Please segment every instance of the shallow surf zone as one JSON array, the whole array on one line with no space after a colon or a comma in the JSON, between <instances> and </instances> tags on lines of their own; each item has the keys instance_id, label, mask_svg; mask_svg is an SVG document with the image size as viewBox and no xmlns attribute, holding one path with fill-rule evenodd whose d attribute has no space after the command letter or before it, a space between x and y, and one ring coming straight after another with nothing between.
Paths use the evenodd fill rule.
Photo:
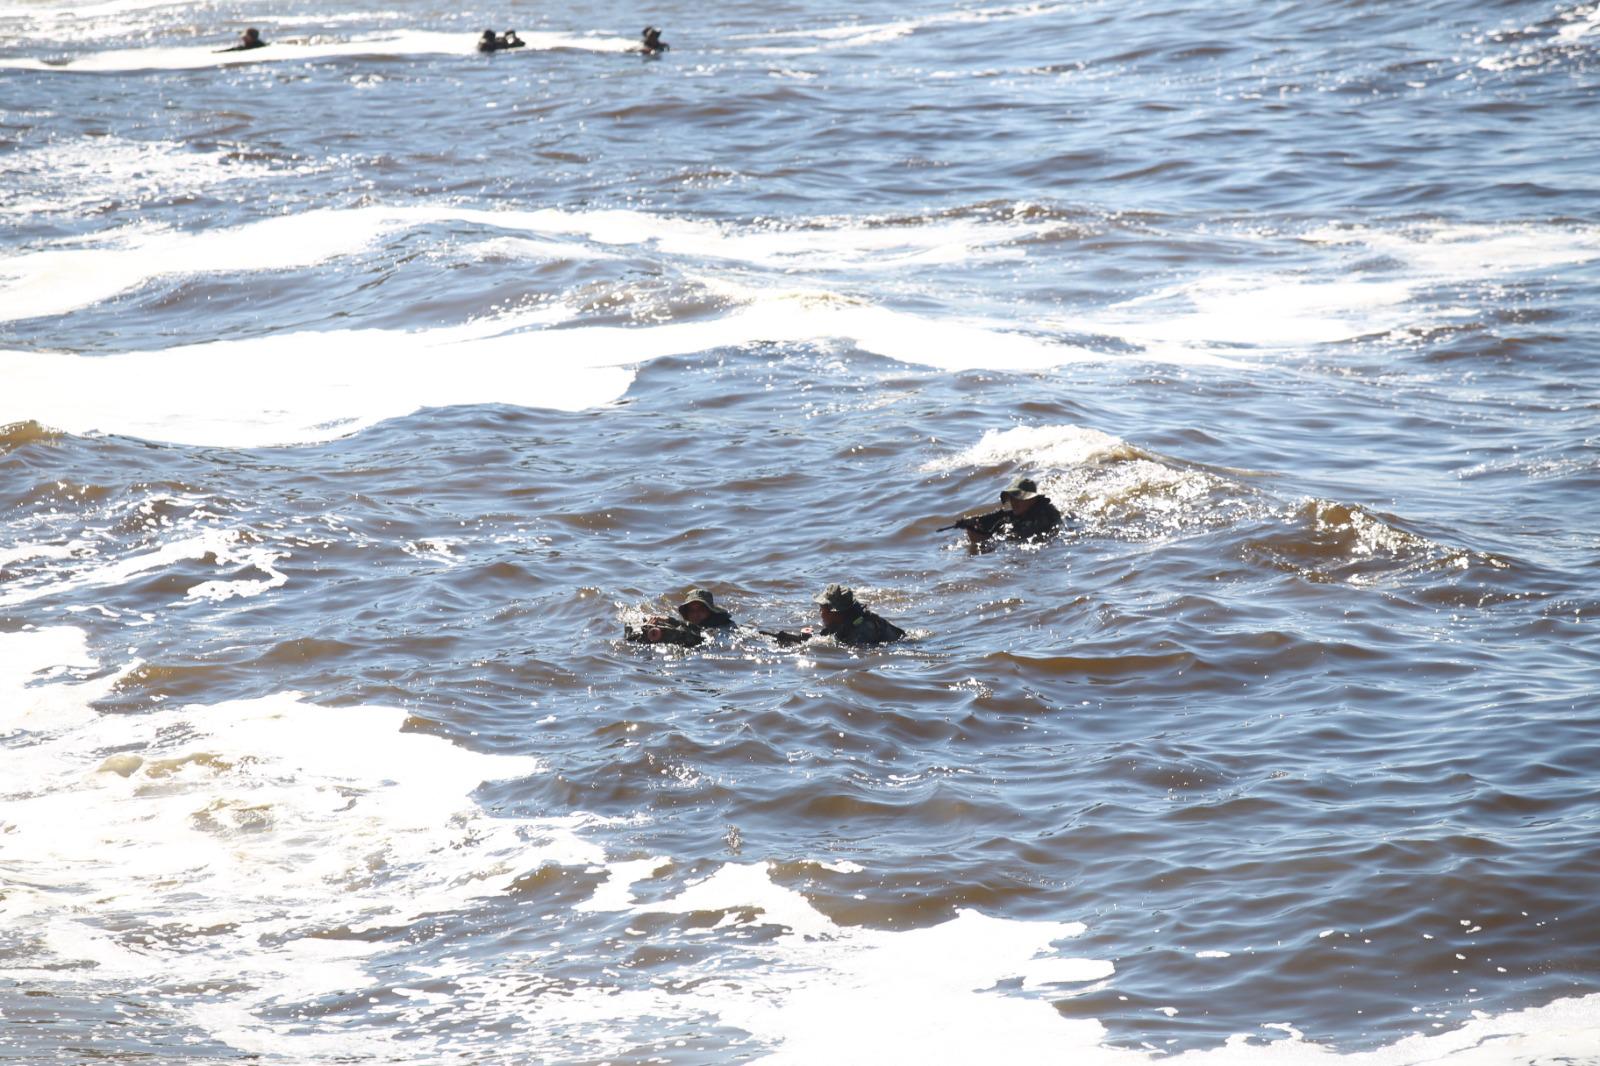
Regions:
<instances>
[{"instance_id":1,"label":"shallow surf zone","mask_svg":"<svg viewBox=\"0 0 1600 1066\"><path fill-rule=\"evenodd\" d=\"M1077 1032L1093 1042L1099 1027L1060 1020L1043 995L1107 977L1110 964L1065 957L1052 947L1083 932L1081 924L1007 921L967 911L951 922L905 934L838 927L799 892L775 883L771 863L682 866L667 857L612 861L596 838L608 820L573 813L552 819L495 816L470 798L484 782L545 773L538 759L480 754L420 731L399 708L314 706L294 694L120 715L93 708L141 664L107 670L89 656L82 630L60 627L0 634L6 859L3 888L8 979L26 988L29 1020L46 1019L55 1005L83 1025L86 998L118 1003L72 1037L78 1049L125 1041L136 1026L144 1043L187 1058L239 1051L282 1062L345 1056L495 1048L496 1062L530 1054L611 1056L647 1045L684 1046L686 1032L743 1030L742 1041L809 1054L831 1017L899 1042L930 1007L946 1019L943 1044L975 1051L998 1023L1037 1042ZM860 865L804 862L786 880L852 879ZM494 931L500 951L455 953L454 938ZM19 1048L42 1053L53 1031L29 1026L41 1042ZM982 990L1006 980L1022 982L1009 993ZM701 963L714 946L723 952L709 971ZM959 957L959 970L929 964Z\"/></svg>"},{"instance_id":2,"label":"shallow surf zone","mask_svg":"<svg viewBox=\"0 0 1600 1066\"><path fill-rule=\"evenodd\" d=\"M1076 997L1104 990L1114 966L1073 954L1082 923L1000 919L966 908L950 920L903 932L837 924L816 905L871 881L871 861L682 862L665 855L622 856L604 842L641 823L576 814L543 819L488 810L493 781L548 774L542 760L480 753L434 735L400 708L315 706L294 694L127 714L95 709L139 663L108 668L91 657L80 629L57 627L0 634L0 757L6 861L0 883L8 981L23 994L8 999L10 1050L40 1060L126 1047L131 1039L171 1061L412 1061L470 1053L481 1061L649 1059L736 1053L769 1063L876 1062L907 1055L933 1063L1058 1060L1124 1066L1169 1060L1150 1050L1108 1048L1098 1022L1060 1013ZM1179 1057L1213 1066L1317 1062L1370 1066L1531 1062L1581 1046L1600 1022L1600 995L1492 1017L1480 1015L1451 1033L1411 1037L1375 1051L1343 1055L1306 1041L1290 1024L1268 1023L1215 1049ZM52 1015L73 1020L69 1045L56 1044Z\"/></svg>"}]
</instances>

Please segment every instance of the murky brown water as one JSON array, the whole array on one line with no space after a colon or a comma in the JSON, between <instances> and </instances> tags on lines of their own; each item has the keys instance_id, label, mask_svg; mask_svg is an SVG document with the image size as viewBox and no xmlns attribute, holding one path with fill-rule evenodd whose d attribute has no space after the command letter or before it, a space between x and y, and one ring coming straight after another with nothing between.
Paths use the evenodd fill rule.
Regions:
<instances>
[{"instance_id":1,"label":"murky brown water","mask_svg":"<svg viewBox=\"0 0 1600 1066\"><path fill-rule=\"evenodd\" d=\"M1300 1061L1318 1048L1354 1063L1600 1061L1595 780L1600 773L1596 265L1590 104L1599 26L1592 6L1226 8L1072 5L847 12L815 7L652 12L675 49L658 63L616 53L640 16L606 6L516 15L533 47L521 55L448 54L504 13L272 4L248 14L281 51L223 68L197 49L237 13L186 7L0 10L0 229L0 954L0 1058L14 1061L308 1062L1144 1062L1171 1051L1218 1063ZM796 629L836 580L912 635L885 649L781 648L747 628L689 651L624 644L622 625L704 585L748 627ZM1027 472L1074 521L1050 543L975 552L945 526ZM126 57L69 43L129 24L149 51Z\"/></svg>"}]
</instances>

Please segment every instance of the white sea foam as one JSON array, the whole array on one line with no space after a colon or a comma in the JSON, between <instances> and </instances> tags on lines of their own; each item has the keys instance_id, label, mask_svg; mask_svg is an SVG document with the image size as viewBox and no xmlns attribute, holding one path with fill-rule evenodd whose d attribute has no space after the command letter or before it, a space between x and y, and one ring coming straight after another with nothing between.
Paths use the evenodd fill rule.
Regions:
<instances>
[{"instance_id":1,"label":"white sea foam","mask_svg":"<svg viewBox=\"0 0 1600 1066\"><path fill-rule=\"evenodd\" d=\"M257 700L120 715L99 715L89 708L135 666L91 681L76 679L96 667L79 629L56 628L0 635L0 728L28 732L0 750L0 828L5 834L7 863L0 906L10 934L28 938L41 949L9 972L36 985L78 981L85 965L108 992L132 981L144 988L241 981L248 1003L345 991L362 980L360 962L380 945L318 934L343 927L355 930L464 906L480 896L499 894L514 873L542 860L583 865L605 856L578 834L592 819L509 820L489 817L467 797L484 780L539 773L533 758L479 755L427 734L399 732L407 712L385 707L322 708L289 693ZM153 927L189 931L172 951L141 935ZM106 930L139 930L130 938Z\"/></svg>"},{"instance_id":2,"label":"white sea foam","mask_svg":"<svg viewBox=\"0 0 1600 1066\"><path fill-rule=\"evenodd\" d=\"M92 0L88 3L61 6L39 5L24 3L11 3L0 5L0 18L23 18L44 19L67 18L88 18L127 14L132 12L160 8L187 6L187 0Z\"/></svg>"},{"instance_id":3,"label":"white sea foam","mask_svg":"<svg viewBox=\"0 0 1600 1066\"><path fill-rule=\"evenodd\" d=\"M1568 20L1558 32L1558 37L1565 41L1578 41L1600 32L1600 5L1588 4L1573 10L1566 16Z\"/></svg>"},{"instance_id":4,"label":"white sea foam","mask_svg":"<svg viewBox=\"0 0 1600 1066\"><path fill-rule=\"evenodd\" d=\"M1587 225L1476 224L1439 224L1384 230L1363 226L1323 228L1306 233L1302 239L1321 244L1362 246L1401 261L1422 280L1496 278L1515 273L1546 270L1600 260L1600 227Z\"/></svg>"},{"instance_id":5,"label":"white sea foam","mask_svg":"<svg viewBox=\"0 0 1600 1066\"><path fill-rule=\"evenodd\" d=\"M1424 289L1445 282L1501 279L1518 273L1543 271L1600 260L1600 227L1520 225L1431 225L1391 231L1367 227L1327 227L1300 235L1309 243L1390 257L1402 265L1396 274L1325 279L1274 273L1216 274L1176 284L1113 306L1092 322L1062 323L1077 329L1093 328L1144 346L1151 354L1176 349L1198 349L1237 357L1245 351L1293 349L1371 336L1467 313L1458 308L1432 308L1417 302Z\"/></svg>"},{"instance_id":6,"label":"white sea foam","mask_svg":"<svg viewBox=\"0 0 1600 1066\"><path fill-rule=\"evenodd\" d=\"M710 223L626 210L572 212L555 209L496 211L441 205L316 210L201 232L135 230L115 233L103 245L85 247L81 241L0 258L0 320L60 314L99 302L163 277L304 268L360 251L394 232L428 224L462 222L543 237L531 243L507 243L507 238L492 239L487 250L558 259L610 258L600 246L641 246L700 265L720 259L774 269L826 268L832 270L879 269L962 262L978 257L1018 257L1015 240L1052 232L1059 223L954 220L903 226L845 222L823 227L734 229ZM550 239L574 237L588 244Z\"/></svg>"},{"instance_id":7,"label":"white sea foam","mask_svg":"<svg viewBox=\"0 0 1600 1066\"><path fill-rule=\"evenodd\" d=\"M977 24L1042 16L1061 10L1068 5L1058 3L1032 3L942 12L884 23L857 23L810 29L791 30L736 36L735 40L805 39L820 42L812 45L753 47L751 51L770 54L801 54L882 44L922 30L948 26Z\"/></svg>"},{"instance_id":8,"label":"white sea foam","mask_svg":"<svg viewBox=\"0 0 1600 1066\"><path fill-rule=\"evenodd\" d=\"M1049 340L995 328L995 324L925 317L804 294L779 294L709 320L642 327L576 326L509 333L529 320L566 314L557 309L463 327L412 332L369 330L277 334L148 352L89 357L59 353L0 351L0 373L11 387L0 398L0 422L33 420L70 433L114 433L182 443L251 447L327 441L427 406L502 403L571 411L598 406L619 399L632 380L632 366L659 358L767 342L798 343L848 341L863 350L906 363L952 370L975 368L1039 370L1109 357ZM1206 361L1206 354L1178 352L1173 360Z\"/></svg>"},{"instance_id":9,"label":"white sea foam","mask_svg":"<svg viewBox=\"0 0 1600 1066\"><path fill-rule=\"evenodd\" d=\"M1383 332L1412 321L1416 312L1409 306L1416 290L1412 281L1311 281L1274 275L1214 276L1183 283L1112 307L1098 325L1106 331L1154 349L1204 347L1225 351L1243 348L1278 349L1330 343Z\"/></svg>"},{"instance_id":10,"label":"white sea foam","mask_svg":"<svg viewBox=\"0 0 1600 1066\"><path fill-rule=\"evenodd\" d=\"M68 73L195 69L283 61L299 62L343 58L442 55L476 55L475 34L409 30L346 41L306 43L290 40L270 41L266 47L236 52L219 51L217 46L174 46L100 51L57 62L28 58L0 59L0 68ZM637 46L635 41L616 36L531 32L521 33L529 52L567 49L603 52L626 52ZM516 56L516 51L501 54Z\"/></svg>"},{"instance_id":11,"label":"white sea foam","mask_svg":"<svg viewBox=\"0 0 1600 1066\"><path fill-rule=\"evenodd\" d=\"M57 559L70 557L75 550L72 544L39 544L21 543L5 548L0 548L0 566L4 566L12 563L37 559Z\"/></svg>"},{"instance_id":12,"label":"white sea foam","mask_svg":"<svg viewBox=\"0 0 1600 1066\"><path fill-rule=\"evenodd\" d=\"M1033 468L1060 470L1104 459L1139 459L1143 454L1121 439L1095 429L1071 425L1046 425L1042 426L1018 426L1007 429L986 431L976 443L957 453L928 462L922 469L930 471L1023 464Z\"/></svg>"},{"instance_id":13,"label":"white sea foam","mask_svg":"<svg viewBox=\"0 0 1600 1066\"><path fill-rule=\"evenodd\" d=\"M328 440L425 406L499 401L535 407L581 409L616 400L632 380L629 368L659 357L762 342L803 343L841 340L897 361L943 369L1041 370L1111 357L1056 339L1064 335L1111 335L1138 346L1127 358L1152 363L1229 365L1244 354L1335 342L1415 325L1422 317L1462 312L1421 307L1416 295L1437 281L1558 267L1600 257L1600 230L1566 227L1438 227L1400 233L1332 228L1304 235L1308 242L1387 254L1404 262L1402 277L1322 281L1269 275L1213 276L1180 283L1088 316L1019 323L951 313L928 315L895 311L815 285L796 287L788 278L809 271L887 271L1017 252L1017 242L1056 224L1007 220L945 220L898 227L844 219L813 227L736 228L633 211L492 211L444 205L313 211L200 234L133 230L100 247L79 242L0 259L0 318L59 313L94 303L168 275L290 269L359 251L391 232L430 223L461 222L511 232L476 245L477 254L527 254L553 258L613 258L618 247L642 247L655 256L680 257L682 276L725 299L727 310L715 318L637 327L577 325L519 333L517 329L560 322L571 314L559 307L518 319L410 333L370 330L277 335L86 359L48 353L0 353L13 388L0 398L0 419L34 419L74 433L95 430L192 443L263 445ZM326 387L306 391L302 382L316 378Z\"/></svg>"},{"instance_id":14,"label":"white sea foam","mask_svg":"<svg viewBox=\"0 0 1600 1066\"><path fill-rule=\"evenodd\" d=\"M24 216L50 212L73 212L110 200L140 200L156 196L175 197L189 195L222 184L267 176L274 169L256 162L236 160L223 151L196 151L175 141L136 141L114 136L73 138L0 154L0 214Z\"/></svg>"},{"instance_id":15,"label":"white sea foam","mask_svg":"<svg viewBox=\"0 0 1600 1066\"><path fill-rule=\"evenodd\" d=\"M186 597L214 601L253 596L286 583L288 578L273 566L283 555L265 549L243 544L236 532L222 529L209 529L163 543L160 547L118 561L102 563L67 578L59 578L49 571L24 580L10 582L0 593L0 606L15 606L49 596L84 588L113 587L137 576L163 570L179 562L210 558L216 566L230 568L251 567L265 576L258 579L213 580L200 583L187 590Z\"/></svg>"},{"instance_id":16,"label":"white sea foam","mask_svg":"<svg viewBox=\"0 0 1600 1066\"><path fill-rule=\"evenodd\" d=\"M775 883L770 863L724 863L667 897L643 902L634 888L671 867L663 858L613 864L589 837L602 821L582 814L550 819L490 818L467 797L480 781L543 772L535 759L477 754L429 734L400 732L406 712L386 707L317 708L294 695L106 716L88 707L132 668L85 681L97 668L82 631L67 627L0 634L0 726L17 734L0 751L0 822L8 847L0 909L9 932L34 946L8 973L32 986L156 1000L230 1048L286 1064L383 1053L409 1062L456 1056L486 1038L501 1059L625 1054L636 1048L637 1023L743 1029L770 1063L1069 1061L1095 1066L1149 1066L1153 1052L1108 1046L1098 1021L1064 1018L1052 1004L1111 979L1111 963L1065 956L1059 945L1085 931L1078 922L1004 920L968 910L939 925L904 932L836 926L797 891ZM534 976L572 950L553 943L550 958L534 953L413 952L394 998L354 1019L304 1015L303 1005L373 987L385 928L428 914L457 912L503 893L517 874L549 864L607 872L611 876L571 914L627 914L641 943L683 947L682 937L719 937L724 958L713 971L693 966L675 986L621 988L600 978L545 995ZM1591 1048L1600 1024L1600 994L1497 1017L1478 1016L1457 1032L1411 1037L1375 1051L1339 1055L1278 1022L1262 1026L1280 1038L1186 1053L1176 1060L1202 1066L1506 1066ZM715 928L660 922L661 915L722 914ZM755 926L777 926L776 936L747 936Z\"/></svg>"}]
</instances>

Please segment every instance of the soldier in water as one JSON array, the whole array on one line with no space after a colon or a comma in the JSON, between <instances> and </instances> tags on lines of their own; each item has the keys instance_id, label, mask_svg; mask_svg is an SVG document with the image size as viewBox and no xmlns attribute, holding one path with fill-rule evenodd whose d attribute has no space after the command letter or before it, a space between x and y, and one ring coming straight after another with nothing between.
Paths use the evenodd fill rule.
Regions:
<instances>
[{"instance_id":1,"label":"soldier in water","mask_svg":"<svg viewBox=\"0 0 1600 1066\"><path fill-rule=\"evenodd\" d=\"M477 45L478 51L488 53L497 51L524 47L525 43L519 38L514 30L507 30L504 35L497 36L492 29L485 29L482 34Z\"/></svg>"},{"instance_id":2,"label":"soldier in water","mask_svg":"<svg viewBox=\"0 0 1600 1066\"><path fill-rule=\"evenodd\" d=\"M830 584L816 599L822 624L820 630L806 629L799 632L779 632L771 634L782 646L794 645L814 639L832 637L836 642L847 645L874 645L897 641L906 635L904 630L864 607L856 600L852 590L838 584Z\"/></svg>"},{"instance_id":3,"label":"soldier in water","mask_svg":"<svg viewBox=\"0 0 1600 1066\"><path fill-rule=\"evenodd\" d=\"M683 601L676 607L677 619L656 615L646 619L641 625L625 625L624 638L630 642L655 644L662 643L688 647L693 647L703 643L707 630L731 629L734 624L730 614L717 606L711 593L704 589L696 588L690 590Z\"/></svg>"},{"instance_id":4,"label":"soldier in water","mask_svg":"<svg viewBox=\"0 0 1600 1066\"><path fill-rule=\"evenodd\" d=\"M660 40L662 30L653 26L646 26L641 34L641 42L636 50L647 56L657 56L670 49L670 44Z\"/></svg>"},{"instance_id":5,"label":"soldier in water","mask_svg":"<svg viewBox=\"0 0 1600 1066\"><path fill-rule=\"evenodd\" d=\"M1038 542L1055 533L1062 525L1062 516L1047 496L1038 493L1036 483L1030 478L1018 477L1000 492L1001 508L961 519L944 529L959 528L965 530L971 543L981 544L995 538L1026 542Z\"/></svg>"},{"instance_id":6,"label":"soldier in water","mask_svg":"<svg viewBox=\"0 0 1600 1066\"><path fill-rule=\"evenodd\" d=\"M249 28L241 34L237 44L217 51L219 53L235 52L249 50L266 46L267 42L261 39L259 31L255 28Z\"/></svg>"}]
</instances>

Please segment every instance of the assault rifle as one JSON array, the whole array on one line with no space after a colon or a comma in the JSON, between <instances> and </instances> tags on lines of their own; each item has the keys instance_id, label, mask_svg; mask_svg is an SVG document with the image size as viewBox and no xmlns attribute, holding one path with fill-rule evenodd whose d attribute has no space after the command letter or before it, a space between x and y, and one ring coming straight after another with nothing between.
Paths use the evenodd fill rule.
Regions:
<instances>
[{"instance_id":1,"label":"assault rifle","mask_svg":"<svg viewBox=\"0 0 1600 1066\"><path fill-rule=\"evenodd\" d=\"M974 532L984 536L992 536L1011 516L1009 511L997 510L978 515L964 517L949 525L937 528L936 532L941 532L958 529Z\"/></svg>"},{"instance_id":2,"label":"assault rifle","mask_svg":"<svg viewBox=\"0 0 1600 1066\"><path fill-rule=\"evenodd\" d=\"M813 634L809 632L771 631L757 629L757 633L772 639L781 646L786 647L797 645L810 640Z\"/></svg>"}]
</instances>

